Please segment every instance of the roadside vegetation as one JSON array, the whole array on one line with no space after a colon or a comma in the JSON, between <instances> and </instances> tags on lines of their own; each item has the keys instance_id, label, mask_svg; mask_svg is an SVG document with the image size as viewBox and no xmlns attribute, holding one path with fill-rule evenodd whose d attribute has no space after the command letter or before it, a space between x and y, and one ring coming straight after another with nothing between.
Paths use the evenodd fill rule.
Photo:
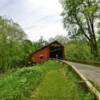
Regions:
<instances>
[{"instance_id":1,"label":"roadside vegetation","mask_svg":"<svg viewBox=\"0 0 100 100\"><path fill-rule=\"evenodd\" d=\"M79 85L80 79L70 70L69 70L68 66L62 65L61 63L53 61L49 61L47 62L42 64L27 68L17 69L18 70L7 75L0 79L0 91L3 91L1 92L0 93L0 100L48 100L52 98L52 100L54 99L59 100L64 99L77 100L94 100L94 95L88 91L84 91L86 90Z\"/></svg>"},{"instance_id":2,"label":"roadside vegetation","mask_svg":"<svg viewBox=\"0 0 100 100\"><path fill-rule=\"evenodd\" d=\"M27 39L27 35L26 34L23 30L20 25L15 22L11 19L5 18L7 17L0 16L0 73L3 73L9 70L12 70L17 68L18 67L22 67L31 65L30 58L30 54L42 46L40 43L42 42L40 38L39 42L31 42L31 41Z\"/></svg>"},{"instance_id":3,"label":"roadside vegetation","mask_svg":"<svg viewBox=\"0 0 100 100\"><path fill-rule=\"evenodd\" d=\"M96 60L96 62L100 61L100 50L99 45L100 47L99 40L98 41L98 48L99 52L98 50L99 55L95 57L94 58L93 54L91 54L89 45L86 41L82 40L77 41L75 40L71 40L73 41L69 41L69 42L65 44L65 57L66 59L76 61L74 60L78 61L82 61L85 62L83 61L91 62L95 62Z\"/></svg>"}]
</instances>

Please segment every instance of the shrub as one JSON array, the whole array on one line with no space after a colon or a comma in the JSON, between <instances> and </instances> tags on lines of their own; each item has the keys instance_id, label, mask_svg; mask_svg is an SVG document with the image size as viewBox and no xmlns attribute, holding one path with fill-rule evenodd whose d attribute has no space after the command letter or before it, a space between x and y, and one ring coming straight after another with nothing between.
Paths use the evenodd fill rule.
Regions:
<instances>
[{"instance_id":1,"label":"shrub","mask_svg":"<svg viewBox=\"0 0 100 100\"><path fill-rule=\"evenodd\" d=\"M19 70L15 73L13 73L13 74L9 76L4 79L1 79L0 82L0 91L3 91L1 92L0 93L0 100L23 100L30 95L31 95L31 93L40 82L42 77L41 74L41 72L34 70L30 68L28 69L29 68L26 68Z\"/></svg>"}]
</instances>

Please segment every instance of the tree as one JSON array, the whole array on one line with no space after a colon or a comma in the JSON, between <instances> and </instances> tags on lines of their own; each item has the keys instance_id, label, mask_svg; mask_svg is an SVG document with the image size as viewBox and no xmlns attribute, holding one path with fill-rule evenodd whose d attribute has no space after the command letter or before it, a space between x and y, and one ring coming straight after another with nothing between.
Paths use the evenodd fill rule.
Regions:
<instances>
[{"instance_id":1,"label":"tree","mask_svg":"<svg viewBox=\"0 0 100 100\"><path fill-rule=\"evenodd\" d=\"M50 38L49 41L50 42L56 41L56 40L63 44L63 45L67 43L68 42L68 38L66 36L60 35L55 36L54 38Z\"/></svg>"},{"instance_id":2,"label":"tree","mask_svg":"<svg viewBox=\"0 0 100 100\"><path fill-rule=\"evenodd\" d=\"M100 1L98 0L62 0L63 10L62 17L63 15L64 24L65 28L71 32L71 33L76 35L80 35L84 36L87 40L89 44L91 49L91 53L95 56L98 56L97 38L97 33L96 31L97 29L95 25L97 25L97 20L99 21L98 19L100 14L99 11L100 9L99 8L100 4L99 6ZM73 30L77 30L77 32L75 33L73 33Z\"/></svg>"},{"instance_id":3,"label":"tree","mask_svg":"<svg viewBox=\"0 0 100 100\"><path fill-rule=\"evenodd\" d=\"M41 48L42 47L48 44L49 43L45 40L44 39L42 35L38 41L38 45L39 43Z\"/></svg>"},{"instance_id":4,"label":"tree","mask_svg":"<svg viewBox=\"0 0 100 100\"><path fill-rule=\"evenodd\" d=\"M13 22L13 20L5 18L1 16L0 17L0 71L5 71L7 69L17 66L19 66L20 60L21 62L25 55L23 52L24 52L23 46L23 42L26 37L25 33L22 29L17 23Z\"/></svg>"}]
</instances>

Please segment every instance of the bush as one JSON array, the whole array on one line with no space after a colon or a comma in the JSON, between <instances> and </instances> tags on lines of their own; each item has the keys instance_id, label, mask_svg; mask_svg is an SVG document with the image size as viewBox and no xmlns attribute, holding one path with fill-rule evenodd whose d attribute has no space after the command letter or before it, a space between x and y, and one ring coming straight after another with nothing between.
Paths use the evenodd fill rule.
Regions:
<instances>
[{"instance_id":1,"label":"bush","mask_svg":"<svg viewBox=\"0 0 100 100\"><path fill-rule=\"evenodd\" d=\"M65 58L69 60L90 60L88 59L92 60L93 59L93 55L91 55L89 46L87 45L89 44L82 42L84 43L80 42L76 43L78 42L70 42L66 44L65 47Z\"/></svg>"},{"instance_id":2,"label":"bush","mask_svg":"<svg viewBox=\"0 0 100 100\"><path fill-rule=\"evenodd\" d=\"M3 91L1 92L0 93L0 100L23 100L27 97L31 95L32 92L35 88L40 82L42 77L41 74L41 72L34 70L30 68L26 69L28 68L24 68L24 69L19 70L15 73L14 73L11 75L10 75L4 79L1 79L0 82L0 91Z\"/></svg>"}]
</instances>

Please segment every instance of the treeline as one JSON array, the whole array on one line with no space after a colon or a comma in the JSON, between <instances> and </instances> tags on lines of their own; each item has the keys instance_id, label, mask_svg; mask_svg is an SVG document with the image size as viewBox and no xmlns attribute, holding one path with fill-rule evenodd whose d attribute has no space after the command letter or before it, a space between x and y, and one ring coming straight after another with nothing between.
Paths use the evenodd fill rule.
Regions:
<instances>
[{"instance_id":1,"label":"treeline","mask_svg":"<svg viewBox=\"0 0 100 100\"><path fill-rule=\"evenodd\" d=\"M83 61L84 62L85 61L90 62L94 61L93 62L97 61L96 62L100 61L100 43L99 45L100 41L98 39L98 56L94 56L91 52L91 49L89 45L86 41L82 40L77 41L71 40L73 41L69 41L66 45L65 43L65 57L67 60L78 61Z\"/></svg>"},{"instance_id":2,"label":"treeline","mask_svg":"<svg viewBox=\"0 0 100 100\"><path fill-rule=\"evenodd\" d=\"M15 23L12 19L8 19L4 17L0 16L0 72L3 72L8 70L11 69L18 67L20 67L27 66L31 64L29 56L32 52L41 47L41 44L38 42L33 42L33 43L29 40L28 40L26 35L22 28L21 28L19 24Z\"/></svg>"}]
</instances>

